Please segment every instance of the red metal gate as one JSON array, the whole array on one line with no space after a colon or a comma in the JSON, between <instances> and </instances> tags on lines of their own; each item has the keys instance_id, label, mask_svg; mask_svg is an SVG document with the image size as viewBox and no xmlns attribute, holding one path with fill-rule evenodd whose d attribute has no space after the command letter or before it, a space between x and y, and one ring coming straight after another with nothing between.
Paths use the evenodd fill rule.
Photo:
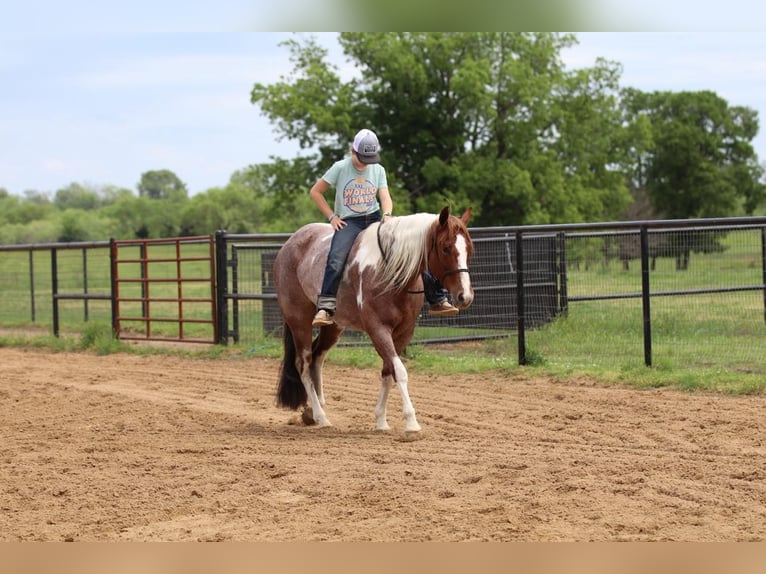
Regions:
<instances>
[{"instance_id":1,"label":"red metal gate","mask_svg":"<svg viewBox=\"0 0 766 574\"><path fill-rule=\"evenodd\" d=\"M119 339L211 343L219 342L216 297L215 249L213 235L192 237L134 240L116 240L111 242L112 277L114 302L112 319L114 332Z\"/></svg>"}]
</instances>

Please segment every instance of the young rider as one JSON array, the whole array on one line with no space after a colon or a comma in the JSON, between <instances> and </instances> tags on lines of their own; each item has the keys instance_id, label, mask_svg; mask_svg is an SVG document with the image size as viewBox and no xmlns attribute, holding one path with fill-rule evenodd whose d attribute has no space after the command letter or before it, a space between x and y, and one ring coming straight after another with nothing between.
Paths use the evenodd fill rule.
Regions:
<instances>
[{"instance_id":1,"label":"young rider","mask_svg":"<svg viewBox=\"0 0 766 574\"><path fill-rule=\"evenodd\" d=\"M368 129L362 129L355 135L349 156L334 163L313 186L310 191L311 198L328 220L334 231L326 265L322 287L317 302L318 310L313 321L314 326L332 325L336 306L337 293L346 261L355 239L360 232L373 223L381 220L384 224L391 216L393 204L388 187L385 168L380 164L380 146L376 134ZM458 313L458 309L448 302L445 290L436 278L426 272L423 276L425 295L430 305L429 314L437 316L450 316ZM324 196L325 192L332 187L335 189L334 204L331 208Z\"/></svg>"}]
</instances>

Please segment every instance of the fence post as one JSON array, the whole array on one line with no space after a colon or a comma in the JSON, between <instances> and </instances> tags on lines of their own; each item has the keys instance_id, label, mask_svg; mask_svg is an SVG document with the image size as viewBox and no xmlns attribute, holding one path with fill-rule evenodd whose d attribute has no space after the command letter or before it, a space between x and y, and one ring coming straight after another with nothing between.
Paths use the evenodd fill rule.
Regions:
<instances>
[{"instance_id":1,"label":"fence post","mask_svg":"<svg viewBox=\"0 0 766 574\"><path fill-rule=\"evenodd\" d=\"M218 318L218 335L216 344L228 345L228 309L226 295L228 288L227 265L227 249L225 237L226 230L217 230L215 233L215 257L216 279L216 302Z\"/></svg>"},{"instance_id":2,"label":"fence post","mask_svg":"<svg viewBox=\"0 0 766 574\"><path fill-rule=\"evenodd\" d=\"M764 320L766 323L766 226L761 227L761 238L762 260L762 282L764 287L763 291L764 307Z\"/></svg>"},{"instance_id":3,"label":"fence post","mask_svg":"<svg viewBox=\"0 0 766 574\"><path fill-rule=\"evenodd\" d=\"M58 294L57 254L57 251L55 247L51 249L51 279L52 303L53 336L59 337L59 317Z\"/></svg>"},{"instance_id":4,"label":"fence post","mask_svg":"<svg viewBox=\"0 0 766 574\"><path fill-rule=\"evenodd\" d=\"M34 272L34 250L30 248L29 253L29 271L30 293L30 300L31 320L34 324L36 321L35 289Z\"/></svg>"},{"instance_id":5,"label":"fence post","mask_svg":"<svg viewBox=\"0 0 766 574\"><path fill-rule=\"evenodd\" d=\"M85 297L83 301L84 305L84 322L89 322L89 301L87 296L88 294L88 273L87 254L87 250L84 246L81 251L82 251L82 262L83 284L83 293Z\"/></svg>"},{"instance_id":6,"label":"fence post","mask_svg":"<svg viewBox=\"0 0 766 574\"><path fill-rule=\"evenodd\" d=\"M518 359L519 365L527 365L525 338L524 280L523 249L523 235L521 231L517 230L515 235L516 247L517 300L517 321L518 343Z\"/></svg>"},{"instance_id":7,"label":"fence post","mask_svg":"<svg viewBox=\"0 0 766 574\"><path fill-rule=\"evenodd\" d=\"M558 258L557 258L559 266L558 272L559 280L559 310L563 316L568 316L568 291L567 274L566 251L566 234L562 232L557 233L558 241Z\"/></svg>"},{"instance_id":8,"label":"fence post","mask_svg":"<svg viewBox=\"0 0 766 574\"><path fill-rule=\"evenodd\" d=\"M117 246L115 238L111 237L109 241L110 273L110 288L112 335L113 338L119 338L118 309L118 304L119 288L117 282Z\"/></svg>"},{"instance_id":9,"label":"fence post","mask_svg":"<svg viewBox=\"0 0 766 574\"><path fill-rule=\"evenodd\" d=\"M648 229L647 225L642 225L640 229L641 264L642 276L642 293L643 315L644 358L645 366L652 366L651 324L650 301L649 252Z\"/></svg>"}]
</instances>

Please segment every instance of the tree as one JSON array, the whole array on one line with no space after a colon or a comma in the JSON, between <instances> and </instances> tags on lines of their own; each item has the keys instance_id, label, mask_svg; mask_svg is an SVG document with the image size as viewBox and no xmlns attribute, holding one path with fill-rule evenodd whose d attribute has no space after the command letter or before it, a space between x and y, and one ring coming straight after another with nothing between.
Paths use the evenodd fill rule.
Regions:
<instances>
[{"instance_id":1,"label":"tree","mask_svg":"<svg viewBox=\"0 0 766 574\"><path fill-rule=\"evenodd\" d=\"M109 227L117 238L136 238L143 239L167 237L174 237L180 235L180 208L174 204L168 205L164 202L136 196L131 194L122 196L112 204L101 209L99 213L111 220Z\"/></svg>"},{"instance_id":2,"label":"tree","mask_svg":"<svg viewBox=\"0 0 766 574\"><path fill-rule=\"evenodd\" d=\"M291 232L301 225L316 220L318 212L316 206L309 196L310 188L323 171L318 174L310 158L299 157L291 160L286 160L275 158L271 163L252 166L242 174L242 184L246 184L250 190L260 198L259 207L258 230L262 232Z\"/></svg>"},{"instance_id":3,"label":"tree","mask_svg":"<svg viewBox=\"0 0 766 574\"><path fill-rule=\"evenodd\" d=\"M732 216L741 213L751 214L766 197L766 187L761 181L763 169L758 163L752 143L758 132L758 120L756 111L746 107L730 106L727 101L710 91L690 92L662 92L644 93L637 90L625 90L625 105L636 126L642 124L641 130L649 126L651 143L646 145L629 170L635 174L640 174L638 185L644 186L655 210L664 217L674 219Z\"/></svg>"},{"instance_id":4,"label":"tree","mask_svg":"<svg viewBox=\"0 0 766 574\"><path fill-rule=\"evenodd\" d=\"M67 186L58 190L55 194L53 202L56 207L63 210L68 209L93 210L101 206L101 199L97 190L93 189L81 184L76 183L72 183Z\"/></svg>"},{"instance_id":5,"label":"tree","mask_svg":"<svg viewBox=\"0 0 766 574\"><path fill-rule=\"evenodd\" d=\"M710 91L690 92L661 92L645 93L628 88L624 93L624 109L631 124L627 130L636 136L625 169L634 188L634 197L647 197L652 207L646 210L660 217L674 219L720 217L752 213L766 196L766 186L759 180L763 174L751 143L758 131L757 113L748 108L729 105L724 99ZM684 231L672 231L662 236L662 242L654 246L654 256L675 257L677 270L687 270L692 252L710 253L724 250L722 233L715 234Z\"/></svg>"},{"instance_id":6,"label":"tree","mask_svg":"<svg viewBox=\"0 0 766 574\"><path fill-rule=\"evenodd\" d=\"M250 233L255 232L258 213L256 198L243 187L231 183L224 188L214 188L196 195L184 206L181 216L181 234L190 236L211 234L220 229L233 233Z\"/></svg>"},{"instance_id":7,"label":"tree","mask_svg":"<svg viewBox=\"0 0 766 574\"><path fill-rule=\"evenodd\" d=\"M145 197L149 199L180 201L188 198L188 192L185 184L180 180L176 174L169 170L164 169L162 170L154 170L143 173L137 187L139 193L139 197Z\"/></svg>"},{"instance_id":8,"label":"tree","mask_svg":"<svg viewBox=\"0 0 766 574\"><path fill-rule=\"evenodd\" d=\"M109 238L109 222L95 211L75 208L70 208L61 212L58 218L58 226L59 230L56 241L63 242L72 242L106 240Z\"/></svg>"},{"instance_id":9,"label":"tree","mask_svg":"<svg viewBox=\"0 0 766 574\"><path fill-rule=\"evenodd\" d=\"M359 71L359 76L343 83L314 42L288 42L295 67L291 75L271 86L255 84L250 97L285 137L297 138L302 147L318 146L317 174L348 150L348 143L359 126L373 126L382 141L382 157L390 175L389 183L399 212L410 210L438 210L445 202L474 205L475 225L490 225L570 221L615 216L630 199L617 167L622 159L621 120L617 103L619 67L602 60L594 69L566 72L558 52L576 41L573 35L540 33L342 33L340 43Z\"/></svg>"},{"instance_id":10,"label":"tree","mask_svg":"<svg viewBox=\"0 0 766 574\"><path fill-rule=\"evenodd\" d=\"M14 195L10 195L0 200L0 206L3 208L0 211L0 221L4 221L13 224L27 224L31 222L47 218L55 209L46 194L40 192L28 190L24 192L24 197L20 198Z\"/></svg>"}]
</instances>

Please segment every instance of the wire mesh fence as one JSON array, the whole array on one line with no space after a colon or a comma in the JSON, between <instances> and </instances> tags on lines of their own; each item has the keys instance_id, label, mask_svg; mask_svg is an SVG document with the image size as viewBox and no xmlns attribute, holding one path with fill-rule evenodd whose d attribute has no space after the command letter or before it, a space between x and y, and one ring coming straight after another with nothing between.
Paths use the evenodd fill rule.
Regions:
<instances>
[{"instance_id":1,"label":"wire mesh fence","mask_svg":"<svg viewBox=\"0 0 766 574\"><path fill-rule=\"evenodd\" d=\"M510 228L472 228L475 251L469 267L476 298L472 306L455 317L439 318L429 317L425 306L415 331L414 344L507 338L510 344L493 347L511 355L518 346L520 363L535 360L567 367L654 365L660 367L701 367L747 373L766 373L766 224L766 218L740 218L736 219L663 222L634 222ZM87 321L111 321L109 242L88 245L0 246L0 327L39 325L50 327L54 313L53 300L56 296L62 329L77 332ZM251 345L281 335L282 323L271 275L272 261L288 234L229 235L222 232L216 258L217 292L221 340ZM347 331L341 344L366 344L366 336Z\"/></svg>"},{"instance_id":2,"label":"wire mesh fence","mask_svg":"<svg viewBox=\"0 0 766 574\"><path fill-rule=\"evenodd\" d=\"M659 366L715 367L753 372L766 372L766 295L764 273L764 227L715 227L701 228L649 229L645 271L642 267L639 230L566 234L565 276L567 297L563 313L548 325L527 335L528 346L552 363L582 366L606 364L628 365L645 362L648 342L651 364ZM643 272L647 275L649 298L643 299Z\"/></svg>"},{"instance_id":3,"label":"wire mesh fence","mask_svg":"<svg viewBox=\"0 0 766 574\"><path fill-rule=\"evenodd\" d=\"M7 246L0 248L0 327L39 327L53 331L54 319L70 331L79 332L84 324L93 321L111 322L109 243L105 242L78 245L54 244L49 245Z\"/></svg>"}]
</instances>

